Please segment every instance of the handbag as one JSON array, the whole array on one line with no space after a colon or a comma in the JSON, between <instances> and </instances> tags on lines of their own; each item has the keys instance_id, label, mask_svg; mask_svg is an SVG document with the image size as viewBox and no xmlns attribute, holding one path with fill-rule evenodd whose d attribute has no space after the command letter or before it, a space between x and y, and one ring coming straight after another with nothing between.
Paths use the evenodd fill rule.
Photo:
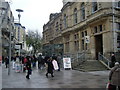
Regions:
<instances>
[{"instance_id":1,"label":"handbag","mask_svg":"<svg viewBox=\"0 0 120 90\"><path fill-rule=\"evenodd\" d=\"M106 90L113 90L112 87L112 85L109 81L106 86Z\"/></svg>"}]
</instances>

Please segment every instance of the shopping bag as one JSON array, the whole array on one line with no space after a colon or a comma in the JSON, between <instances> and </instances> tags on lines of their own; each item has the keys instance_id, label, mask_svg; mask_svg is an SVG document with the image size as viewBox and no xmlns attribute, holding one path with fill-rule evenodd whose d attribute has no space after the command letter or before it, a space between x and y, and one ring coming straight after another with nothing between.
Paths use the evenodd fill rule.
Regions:
<instances>
[{"instance_id":1,"label":"shopping bag","mask_svg":"<svg viewBox=\"0 0 120 90\"><path fill-rule=\"evenodd\" d=\"M54 69L54 70L58 70L59 68L58 69L58 64L56 60L53 60L52 62Z\"/></svg>"},{"instance_id":2,"label":"shopping bag","mask_svg":"<svg viewBox=\"0 0 120 90\"><path fill-rule=\"evenodd\" d=\"M106 88L106 90L112 90L112 86L111 83L107 83Z\"/></svg>"}]
</instances>

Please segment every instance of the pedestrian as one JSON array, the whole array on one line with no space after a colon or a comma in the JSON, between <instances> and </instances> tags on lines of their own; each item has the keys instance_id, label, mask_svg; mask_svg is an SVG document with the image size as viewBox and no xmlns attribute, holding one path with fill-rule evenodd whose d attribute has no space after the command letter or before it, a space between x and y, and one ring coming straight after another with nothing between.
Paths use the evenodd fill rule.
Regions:
<instances>
[{"instance_id":1,"label":"pedestrian","mask_svg":"<svg viewBox=\"0 0 120 90\"><path fill-rule=\"evenodd\" d=\"M40 54L38 58L38 69L43 69L44 65L44 63L45 63L43 58L41 54Z\"/></svg>"},{"instance_id":2,"label":"pedestrian","mask_svg":"<svg viewBox=\"0 0 120 90\"><path fill-rule=\"evenodd\" d=\"M116 58L114 54L112 54L111 58L111 62L110 66L111 68L114 67L116 60Z\"/></svg>"},{"instance_id":3,"label":"pedestrian","mask_svg":"<svg viewBox=\"0 0 120 90\"><path fill-rule=\"evenodd\" d=\"M48 74L51 74L51 77L54 77L53 72L54 68L53 67L52 60L51 56L46 62L47 66L46 64L47 68L46 78L47 76L48 78Z\"/></svg>"},{"instance_id":4,"label":"pedestrian","mask_svg":"<svg viewBox=\"0 0 120 90\"><path fill-rule=\"evenodd\" d=\"M7 57L6 56L5 61L6 68L8 68L9 62L9 58Z\"/></svg>"},{"instance_id":5,"label":"pedestrian","mask_svg":"<svg viewBox=\"0 0 120 90\"><path fill-rule=\"evenodd\" d=\"M31 57L27 56L27 60L26 64L27 72L26 78L29 79L30 79L30 75L32 74L31 63L30 58Z\"/></svg>"},{"instance_id":6,"label":"pedestrian","mask_svg":"<svg viewBox=\"0 0 120 90\"><path fill-rule=\"evenodd\" d=\"M120 65L117 61L115 64L115 65L111 70L109 74L109 81L111 85L111 90L117 90L117 86L118 88L118 90L120 90Z\"/></svg>"},{"instance_id":7,"label":"pedestrian","mask_svg":"<svg viewBox=\"0 0 120 90\"><path fill-rule=\"evenodd\" d=\"M61 63L61 56L59 54L57 57L58 69L59 67L58 71L60 71Z\"/></svg>"}]
</instances>

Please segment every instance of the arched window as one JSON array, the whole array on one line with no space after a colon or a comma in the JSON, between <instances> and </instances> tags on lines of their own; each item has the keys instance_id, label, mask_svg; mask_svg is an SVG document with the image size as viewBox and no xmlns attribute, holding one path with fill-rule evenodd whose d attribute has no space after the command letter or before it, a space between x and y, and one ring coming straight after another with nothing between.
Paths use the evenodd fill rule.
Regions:
<instances>
[{"instance_id":1,"label":"arched window","mask_svg":"<svg viewBox=\"0 0 120 90\"><path fill-rule=\"evenodd\" d=\"M65 13L64 15L64 26L66 29L67 25L67 17Z\"/></svg>"},{"instance_id":2,"label":"arched window","mask_svg":"<svg viewBox=\"0 0 120 90\"><path fill-rule=\"evenodd\" d=\"M83 2L81 5L81 20L85 19L85 6Z\"/></svg>"},{"instance_id":3,"label":"arched window","mask_svg":"<svg viewBox=\"0 0 120 90\"><path fill-rule=\"evenodd\" d=\"M77 21L77 8L75 8L74 11L74 22L76 25Z\"/></svg>"},{"instance_id":4,"label":"arched window","mask_svg":"<svg viewBox=\"0 0 120 90\"><path fill-rule=\"evenodd\" d=\"M98 10L98 7L97 2L92 2L92 12L94 12Z\"/></svg>"}]
</instances>

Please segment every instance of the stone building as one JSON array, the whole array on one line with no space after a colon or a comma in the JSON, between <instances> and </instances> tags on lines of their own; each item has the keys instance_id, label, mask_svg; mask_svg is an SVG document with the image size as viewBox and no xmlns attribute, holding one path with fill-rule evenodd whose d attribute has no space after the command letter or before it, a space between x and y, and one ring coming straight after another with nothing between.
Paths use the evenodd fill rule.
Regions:
<instances>
[{"instance_id":1,"label":"stone building","mask_svg":"<svg viewBox=\"0 0 120 90\"><path fill-rule=\"evenodd\" d=\"M106 56L106 57L112 52L119 52L120 50L120 1L116 2L68 2L65 4L63 6L60 13L56 14L53 14L54 17L49 20L48 23L43 26L43 31L44 47L45 45L60 44L58 43L63 44L63 53L66 54L71 54L84 53L82 52L89 53L90 59L98 59L98 53L100 53Z\"/></svg>"},{"instance_id":2,"label":"stone building","mask_svg":"<svg viewBox=\"0 0 120 90\"><path fill-rule=\"evenodd\" d=\"M14 52L14 47L15 43L13 39L14 39L14 34L13 36L14 28L14 17L10 8L10 6L8 2L6 2L3 0L2 5L2 11L0 19L1 17L1 23L0 28L2 32L1 31L2 35L1 37L2 39L2 43L1 41L2 45L2 55L7 56L9 55L9 47L11 42L11 47L12 52ZM10 35L11 37L11 41L10 40Z\"/></svg>"}]
</instances>

